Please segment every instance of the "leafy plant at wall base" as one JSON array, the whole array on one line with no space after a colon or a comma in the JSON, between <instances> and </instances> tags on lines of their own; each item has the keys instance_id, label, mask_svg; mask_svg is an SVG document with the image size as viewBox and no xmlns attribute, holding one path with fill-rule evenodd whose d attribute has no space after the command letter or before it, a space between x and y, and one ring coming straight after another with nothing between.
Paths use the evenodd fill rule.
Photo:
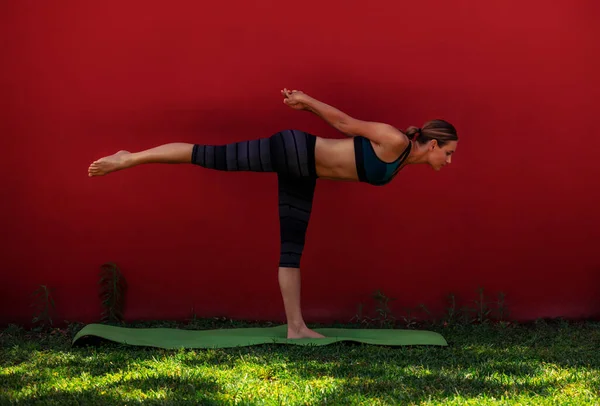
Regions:
<instances>
[{"instance_id":1,"label":"leafy plant at wall base","mask_svg":"<svg viewBox=\"0 0 600 406\"><path fill-rule=\"evenodd\" d=\"M32 324L39 323L41 328L45 328L52 325L53 323L51 315L51 311L55 308L55 303L53 298L51 294L52 289L50 289L45 285L40 285L39 287L32 295L35 301L30 307L35 307L36 312L32 320Z\"/></svg>"},{"instance_id":2,"label":"leafy plant at wall base","mask_svg":"<svg viewBox=\"0 0 600 406\"><path fill-rule=\"evenodd\" d=\"M413 309L409 307L405 307L404 310L404 315L402 315L402 319L404 320L404 324L406 328L410 328L416 326L417 322L416 321L416 317L413 316Z\"/></svg>"},{"instance_id":3,"label":"leafy plant at wall base","mask_svg":"<svg viewBox=\"0 0 600 406\"><path fill-rule=\"evenodd\" d=\"M445 325L452 324L457 321L457 314L456 295L452 292L450 292L447 297L449 301L449 307L446 308L446 316L444 322L447 324Z\"/></svg>"},{"instance_id":4,"label":"leafy plant at wall base","mask_svg":"<svg viewBox=\"0 0 600 406\"><path fill-rule=\"evenodd\" d=\"M392 315L392 311L389 307L389 302L397 299L393 298L389 298L383 294L380 290L378 290L371 296L378 304L376 308L376 312L380 315L377 319L380 323L381 326L389 326L393 325L395 321L395 317Z\"/></svg>"},{"instance_id":5,"label":"leafy plant at wall base","mask_svg":"<svg viewBox=\"0 0 600 406\"><path fill-rule=\"evenodd\" d=\"M106 263L101 266L100 278L99 282L100 286L100 296L102 300L102 306L104 310L102 313L102 322L123 322L123 318L125 295L127 288L127 283L118 266L113 263Z\"/></svg>"},{"instance_id":6,"label":"leafy plant at wall base","mask_svg":"<svg viewBox=\"0 0 600 406\"><path fill-rule=\"evenodd\" d=\"M503 292L499 292L498 295L497 308L496 312L497 316L496 315L497 320L501 322L505 322L508 315L509 315L509 311L507 309L505 300L506 294Z\"/></svg>"},{"instance_id":7,"label":"leafy plant at wall base","mask_svg":"<svg viewBox=\"0 0 600 406\"><path fill-rule=\"evenodd\" d=\"M357 313L351 318L349 322L351 323L355 321L360 324L366 323L367 321L364 315L363 314L364 303L360 302L357 306Z\"/></svg>"},{"instance_id":8,"label":"leafy plant at wall base","mask_svg":"<svg viewBox=\"0 0 600 406\"><path fill-rule=\"evenodd\" d=\"M481 324L489 321L488 315L489 317L491 310L487 304L485 300L484 290L483 286L478 289L479 296L479 300L475 300L477 316L476 321Z\"/></svg>"}]
</instances>

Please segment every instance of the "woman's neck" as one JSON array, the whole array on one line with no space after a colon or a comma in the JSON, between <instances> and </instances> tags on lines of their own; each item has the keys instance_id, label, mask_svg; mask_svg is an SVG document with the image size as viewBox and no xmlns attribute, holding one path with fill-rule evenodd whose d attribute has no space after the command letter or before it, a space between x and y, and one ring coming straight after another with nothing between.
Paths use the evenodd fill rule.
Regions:
<instances>
[{"instance_id":1,"label":"woman's neck","mask_svg":"<svg viewBox=\"0 0 600 406\"><path fill-rule=\"evenodd\" d=\"M406 164L422 164L427 162L426 157L427 149L417 142L412 141L412 147L409 155L406 160Z\"/></svg>"}]
</instances>

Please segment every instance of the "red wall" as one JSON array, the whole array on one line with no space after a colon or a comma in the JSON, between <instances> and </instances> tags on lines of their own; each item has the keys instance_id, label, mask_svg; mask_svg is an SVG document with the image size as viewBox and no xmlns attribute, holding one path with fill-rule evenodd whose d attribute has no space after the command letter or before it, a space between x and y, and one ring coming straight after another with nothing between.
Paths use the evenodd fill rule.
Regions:
<instances>
[{"instance_id":1,"label":"red wall","mask_svg":"<svg viewBox=\"0 0 600 406\"><path fill-rule=\"evenodd\" d=\"M438 173L425 166L408 168L388 187L319 180L303 263L303 304L306 321L348 320L376 288L397 299L391 306L399 317L404 306L427 305L432 311L443 312L449 291L470 302L481 285L492 296L504 291L513 317L524 320L542 317L596 317L600 315L600 260L595 251L600 235L597 114L600 91L598 52L600 6L594 0L566 2L477 1L283 2L124 2L35 1L4 2L0 5L1 111L3 267L0 297L1 322L28 322L32 316L30 295L40 283L53 287L58 320L97 321L101 312L97 283L100 264L115 260L129 281L126 319L189 318L193 307L199 316L284 320L277 278L279 241L276 177L272 174L214 172L189 165L148 165L102 178L87 178L88 163L120 149L139 150L170 142L224 143L266 136L285 128L300 128L325 137L343 137L314 115L285 108L278 91L283 87L300 89L361 119L385 121L402 128L441 116L457 126L461 140L451 166Z\"/></svg>"}]
</instances>

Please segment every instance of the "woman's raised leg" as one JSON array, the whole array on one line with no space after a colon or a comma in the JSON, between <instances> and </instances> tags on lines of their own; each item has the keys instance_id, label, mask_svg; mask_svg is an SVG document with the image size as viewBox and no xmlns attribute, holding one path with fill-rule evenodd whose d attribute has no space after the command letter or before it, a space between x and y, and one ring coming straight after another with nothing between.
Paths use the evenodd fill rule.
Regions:
<instances>
[{"instance_id":1,"label":"woman's raised leg","mask_svg":"<svg viewBox=\"0 0 600 406\"><path fill-rule=\"evenodd\" d=\"M169 143L139 152L132 153L123 150L109 156L104 157L95 161L88 167L88 176L102 176L109 173L143 164L154 163L165 163L170 164L191 163L194 144L188 143Z\"/></svg>"},{"instance_id":2,"label":"woman's raised leg","mask_svg":"<svg viewBox=\"0 0 600 406\"><path fill-rule=\"evenodd\" d=\"M120 151L92 162L88 169L88 176L101 176L109 173L143 164L154 163L163 163L172 164L191 163L205 168L224 171L276 172L283 175L293 177L315 177L314 153L315 137L301 131L291 130L285 130L266 138L247 140L220 145L212 145L185 143L180 142L165 144L139 152Z\"/></svg>"}]
</instances>

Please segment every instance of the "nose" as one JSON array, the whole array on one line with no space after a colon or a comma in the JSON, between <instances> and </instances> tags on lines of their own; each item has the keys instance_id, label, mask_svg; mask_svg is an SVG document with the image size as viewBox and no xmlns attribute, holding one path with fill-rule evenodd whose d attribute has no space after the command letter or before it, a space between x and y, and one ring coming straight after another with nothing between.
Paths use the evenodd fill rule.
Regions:
<instances>
[{"instance_id":1,"label":"nose","mask_svg":"<svg viewBox=\"0 0 600 406\"><path fill-rule=\"evenodd\" d=\"M449 156L446 161L447 161L448 164L452 163L451 162L451 156Z\"/></svg>"}]
</instances>

